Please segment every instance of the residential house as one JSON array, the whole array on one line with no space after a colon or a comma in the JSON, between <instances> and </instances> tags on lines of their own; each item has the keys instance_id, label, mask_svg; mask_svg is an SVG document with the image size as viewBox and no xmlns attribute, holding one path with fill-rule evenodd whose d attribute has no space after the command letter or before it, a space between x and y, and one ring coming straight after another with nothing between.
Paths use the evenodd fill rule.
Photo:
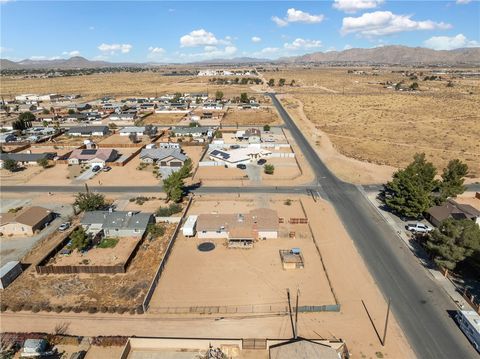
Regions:
<instances>
[{"instance_id":1,"label":"residential house","mask_svg":"<svg viewBox=\"0 0 480 359\"><path fill-rule=\"evenodd\" d=\"M140 110L144 111L155 110L156 106L156 104L154 103L141 103L140 106Z\"/></svg>"},{"instance_id":2,"label":"residential house","mask_svg":"<svg viewBox=\"0 0 480 359\"><path fill-rule=\"evenodd\" d=\"M88 121L100 121L102 117L102 115L98 112L86 112L85 115Z\"/></svg>"},{"instance_id":3,"label":"residential house","mask_svg":"<svg viewBox=\"0 0 480 359\"><path fill-rule=\"evenodd\" d=\"M222 103L218 102L205 102L202 107L204 111L205 110L222 110L224 106Z\"/></svg>"},{"instance_id":4,"label":"residential house","mask_svg":"<svg viewBox=\"0 0 480 359\"><path fill-rule=\"evenodd\" d=\"M34 206L30 207L24 208L15 213L4 213L0 214L0 232L7 236L12 235L16 236L21 235L32 236L38 230L40 230L47 226L55 217L54 212L42 207Z\"/></svg>"},{"instance_id":5,"label":"residential house","mask_svg":"<svg viewBox=\"0 0 480 359\"><path fill-rule=\"evenodd\" d=\"M249 147L245 148L238 148L227 150L215 149L209 153L209 158L214 161L222 163L228 167L235 167L239 164L247 164L258 160L262 158L267 158L271 156L272 152L266 149L259 148L255 147Z\"/></svg>"},{"instance_id":6,"label":"residential house","mask_svg":"<svg viewBox=\"0 0 480 359\"><path fill-rule=\"evenodd\" d=\"M427 218L433 225L438 227L441 223L443 221L449 218L452 218L457 220L468 219L473 221L480 225L480 211L468 204L461 204L457 202L453 199L449 199L446 203L440 206L435 206L431 208L427 211Z\"/></svg>"},{"instance_id":7,"label":"residential house","mask_svg":"<svg viewBox=\"0 0 480 359\"><path fill-rule=\"evenodd\" d=\"M235 137L240 140L246 140L250 143L260 143L261 141L261 131L258 129L254 128L250 128L246 130L240 130L236 131Z\"/></svg>"},{"instance_id":8,"label":"residential house","mask_svg":"<svg viewBox=\"0 0 480 359\"><path fill-rule=\"evenodd\" d=\"M72 114L68 114L62 118L65 119L63 120L70 122L83 122L88 121L88 117L86 113L76 113Z\"/></svg>"},{"instance_id":9,"label":"residential house","mask_svg":"<svg viewBox=\"0 0 480 359\"><path fill-rule=\"evenodd\" d=\"M179 149L181 148L179 143L175 142L161 142L157 143L158 147L164 149Z\"/></svg>"},{"instance_id":10,"label":"residential house","mask_svg":"<svg viewBox=\"0 0 480 359\"><path fill-rule=\"evenodd\" d=\"M196 127L172 127L171 131L175 137L186 137L191 136L195 138L206 136L207 137L212 137L215 131L213 128L209 127L203 127L200 126Z\"/></svg>"},{"instance_id":11,"label":"residential house","mask_svg":"<svg viewBox=\"0 0 480 359\"><path fill-rule=\"evenodd\" d=\"M135 112L131 112L113 113L113 114L109 116L109 120L114 121L133 121L137 118L136 111Z\"/></svg>"},{"instance_id":12,"label":"residential house","mask_svg":"<svg viewBox=\"0 0 480 359\"><path fill-rule=\"evenodd\" d=\"M103 167L108 162L112 162L116 160L119 156L117 150L109 148L103 148L99 149L76 149L72 151L68 158L68 164L78 164L87 163L93 166L97 165Z\"/></svg>"},{"instance_id":13,"label":"residential house","mask_svg":"<svg viewBox=\"0 0 480 359\"><path fill-rule=\"evenodd\" d=\"M142 237L146 232L148 224L154 223L154 216L150 213L133 212L121 211L89 211L91 212L86 212L81 221L81 225L87 232L95 236L101 231L105 237Z\"/></svg>"},{"instance_id":14,"label":"residential house","mask_svg":"<svg viewBox=\"0 0 480 359\"><path fill-rule=\"evenodd\" d=\"M22 113L27 112L35 111L39 108L35 105L31 104L22 104L18 106L18 112Z\"/></svg>"},{"instance_id":15,"label":"residential house","mask_svg":"<svg viewBox=\"0 0 480 359\"><path fill-rule=\"evenodd\" d=\"M38 165L38 160L46 160L51 161L58 155L54 152L46 152L44 153L0 153L0 168L3 168L5 160L9 159L16 161L20 165L25 166L34 165Z\"/></svg>"},{"instance_id":16,"label":"residential house","mask_svg":"<svg viewBox=\"0 0 480 359\"><path fill-rule=\"evenodd\" d=\"M227 239L229 247L252 247L254 241L260 239L272 239L278 237L279 223L279 219L276 211L265 208L256 209L244 214L239 213L233 214L200 214L197 219L196 228L198 238L207 239L223 238Z\"/></svg>"},{"instance_id":17,"label":"residential house","mask_svg":"<svg viewBox=\"0 0 480 359\"><path fill-rule=\"evenodd\" d=\"M150 149L142 149L140 153L140 158L141 162L146 163L155 163L159 165L159 167L171 167L175 169L180 169L183 165L188 157L186 155L182 154L180 149L174 148L164 149L166 148L154 148Z\"/></svg>"},{"instance_id":18,"label":"residential house","mask_svg":"<svg viewBox=\"0 0 480 359\"><path fill-rule=\"evenodd\" d=\"M75 136L86 136L84 137L93 136L104 136L109 133L110 133L108 126L105 126L102 125L98 126L85 126L71 127L67 132L68 135Z\"/></svg>"},{"instance_id":19,"label":"residential house","mask_svg":"<svg viewBox=\"0 0 480 359\"><path fill-rule=\"evenodd\" d=\"M36 115L35 116L37 121L42 122L51 122L56 121L58 120L58 116L56 114L52 113L45 114L41 113Z\"/></svg>"},{"instance_id":20,"label":"residential house","mask_svg":"<svg viewBox=\"0 0 480 359\"><path fill-rule=\"evenodd\" d=\"M154 136L157 132L157 127L150 125L146 125L148 126L134 126L126 127L122 128L119 132L120 136L130 136L131 134L135 134L135 135L140 137L145 136Z\"/></svg>"}]
</instances>

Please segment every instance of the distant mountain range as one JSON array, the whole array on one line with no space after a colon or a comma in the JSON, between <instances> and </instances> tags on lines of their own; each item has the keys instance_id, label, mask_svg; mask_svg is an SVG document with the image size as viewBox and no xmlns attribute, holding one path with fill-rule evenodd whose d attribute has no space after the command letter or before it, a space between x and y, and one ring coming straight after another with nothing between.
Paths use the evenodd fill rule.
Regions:
<instances>
[{"instance_id":1,"label":"distant mountain range","mask_svg":"<svg viewBox=\"0 0 480 359\"><path fill-rule=\"evenodd\" d=\"M289 63L293 64L312 63L389 64L409 65L416 64L438 64L457 65L466 64L471 65L480 63L480 47L441 51L418 47L414 48L403 46L386 46L368 49L355 48L342 51L319 52L293 57L287 57L276 60L244 57L229 59L214 59L191 63L191 64L204 65L213 64L218 65L249 64L273 62L274 63ZM5 70L38 69L72 69L118 67L155 67L167 64L153 63L117 63L102 61L92 61L79 56L67 59L45 60L32 60L28 59L16 62L0 58L0 69Z\"/></svg>"}]
</instances>

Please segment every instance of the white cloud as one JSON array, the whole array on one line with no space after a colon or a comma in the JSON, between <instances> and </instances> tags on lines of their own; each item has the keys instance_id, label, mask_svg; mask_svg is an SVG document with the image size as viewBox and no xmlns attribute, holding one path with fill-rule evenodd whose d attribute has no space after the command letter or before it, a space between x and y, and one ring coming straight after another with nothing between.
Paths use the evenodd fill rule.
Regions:
<instances>
[{"instance_id":1,"label":"white cloud","mask_svg":"<svg viewBox=\"0 0 480 359\"><path fill-rule=\"evenodd\" d=\"M311 40L299 38L298 38L293 41L293 42L284 44L284 48L288 49L289 50L310 49L319 48L323 45L322 44L320 40Z\"/></svg>"},{"instance_id":2,"label":"white cloud","mask_svg":"<svg viewBox=\"0 0 480 359\"><path fill-rule=\"evenodd\" d=\"M262 39L261 38L257 36L253 36L251 39L252 42L256 43L261 42Z\"/></svg>"},{"instance_id":3,"label":"white cloud","mask_svg":"<svg viewBox=\"0 0 480 359\"><path fill-rule=\"evenodd\" d=\"M277 53L281 49L274 47L265 47L267 48L263 48L259 53L263 55L269 55Z\"/></svg>"},{"instance_id":4,"label":"white cloud","mask_svg":"<svg viewBox=\"0 0 480 359\"><path fill-rule=\"evenodd\" d=\"M290 23L294 23L296 22L310 24L323 22L324 18L324 14L313 15L294 8L287 9L287 15L283 18L279 18L278 16L274 16L271 18L278 26L282 27L287 25Z\"/></svg>"},{"instance_id":5,"label":"white cloud","mask_svg":"<svg viewBox=\"0 0 480 359\"><path fill-rule=\"evenodd\" d=\"M343 11L347 13L354 13L360 10L372 9L377 7L382 4L385 0L334 0L333 7L338 10Z\"/></svg>"},{"instance_id":6,"label":"white cloud","mask_svg":"<svg viewBox=\"0 0 480 359\"><path fill-rule=\"evenodd\" d=\"M215 46L208 45L204 47L204 51L199 53L177 53L178 56L184 59L188 60L195 59L193 60L201 59L224 58L229 58L233 57L236 53L238 49L232 45L225 46L224 48L218 48Z\"/></svg>"},{"instance_id":7,"label":"white cloud","mask_svg":"<svg viewBox=\"0 0 480 359\"><path fill-rule=\"evenodd\" d=\"M200 29L196 30L192 30L189 34L185 35L180 38L180 43L181 47L191 47L202 46L211 45L209 46L221 44L226 45L230 44L230 37L227 37L225 40L217 39L213 33L209 32L204 29Z\"/></svg>"},{"instance_id":8,"label":"white cloud","mask_svg":"<svg viewBox=\"0 0 480 359\"><path fill-rule=\"evenodd\" d=\"M90 26L89 29L89 30L93 31L91 30L95 30L95 27L94 26Z\"/></svg>"},{"instance_id":9,"label":"white cloud","mask_svg":"<svg viewBox=\"0 0 480 359\"><path fill-rule=\"evenodd\" d=\"M470 3L472 0L456 0L456 4L460 4L461 5Z\"/></svg>"},{"instance_id":10,"label":"white cloud","mask_svg":"<svg viewBox=\"0 0 480 359\"><path fill-rule=\"evenodd\" d=\"M74 51L66 51L62 52L62 55L67 55L71 57L78 56L80 55L80 51L76 50L72 50Z\"/></svg>"},{"instance_id":11,"label":"white cloud","mask_svg":"<svg viewBox=\"0 0 480 359\"><path fill-rule=\"evenodd\" d=\"M161 54L165 53L165 50L163 48L150 46L148 49L151 54Z\"/></svg>"},{"instance_id":12,"label":"white cloud","mask_svg":"<svg viewBox=\"0 0 480 359\"><path fill-rule=\"evenodd\" d=\"M348 50L353 48L350 44L346 44L343 49L344 50Z\"/></svg>"},{"instance_id":13,"label":"white cloud","mask_svg":"<svg viewBox=\"0 0 480 359\"><path fill-rule=\"evenodd\" d=\"M103 43L97 47L99 50L104 53L108 53L112 55L116 53L116 52L120 52L125 54L130 52L132 48L132 44L107 44Z\"/></svg>"},{"instance_id":14,"label":"white cloud","mask_svg":"<svg viewBox=\"0 0 480 359\"><path fill-rule=\"evenodd\" d=\"M466 38L463 34L459 34L451 37L445 36L441 36L433 37L423 42L424 46L436 50L450 50L459 48L474 47L480 47L480 42L474 40L470 40Z\"/></svg>"},{"instance_id":15,"label":"white cloud","mask_svg":"<svg viewBox=\"0 0 480 359\"><path fill-rule=\"evenodd\" d=\"M396 15L389 11L377 11L370 13L365 13L359 17L347 17L343 19L343 24L341 30L342 34L356 33L367 37L388 35L401 32L419 30L448 29L452 27L451 25L443 22L435 22L430 20L420 21L411 20L411 15Z\"/></svg>"},{"instance_id":16,"label":"white cloud","mask_svg":"<svg viewBox=\"0 0 480 359\"><path fill-rule=\"evenodd\" d=\"M45 60L57 60L61 58L58 56L49 57L45 56L41 55L43 56L32 56L28 59L36 61Z\"/></svg>"}]
</instances>

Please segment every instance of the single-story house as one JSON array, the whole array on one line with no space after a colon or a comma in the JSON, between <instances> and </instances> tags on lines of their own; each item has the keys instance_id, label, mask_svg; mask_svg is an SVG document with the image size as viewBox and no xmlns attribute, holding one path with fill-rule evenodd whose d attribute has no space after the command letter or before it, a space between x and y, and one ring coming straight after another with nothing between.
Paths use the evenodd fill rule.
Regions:
<instances>
[{"instance_id":1,"label":"single-story house","mask_svg":"<svg viewBox=\"0 0 480 359\"><path fill-rule=\"evenodd\" d=\"M222 103L218 102L205 102L202 107L204 111L205 110L222 110L224 106Z\"/></svg>"},{"instance_id":2,"label":"single-story house","mask_svg":"<svg viewBox=\"0 0 480 359\"><path fill-rule=\"evenodd\" d=\"M278 237L279 219L276 211L265 208L251 210L251 211L245 214L238 213L234 214L201 214L197 216L196 230L199 238L205 239L226 238L230 247L252 247L255 239L269 239Z\"/></svg>"},{"instance_id":3,"label":"single-story house","mask_svg":"<svg viewBox=\"0 0 480 359\"><path fill-rule=\"evenodd\" d=\"M109 133L110 133L108 126L104 126L102 125L100 126L84 126L72 127L68 130L67 134L73 136L104 136Z\"/></svg>"},{"instance_id":4,"label":"single-story house","mask_svg":"<svg viewBox=\"0 0 480 359\"><path fill-rule=\"evenodd\" d=\"M169 149L161 148L154 148L150 149L142 149L140 153L140 158L141 162L146 163L157 163L161 167L172 167L180 169L183 165L188 157L186 155L182 154L180 149L174 148Z\"/></svg>"},{"instance_id":5,"label":"single-story house","mask_svg":"<svg viewBox=\"0 0 480 359\"><path fill-rule=\"evenodd\" d=\"M461 204L450 198L446 203L440 206L435 206L431 208L427 211L427 219L435 226L439 226L441 222L449 218L452 218L458 220L469 219L475 222L480 225L480 211L468 204Z\"/></svg>"},{"instance_id":6,"label":"single-story house","mask_svg":"<svg viewBox=\"0 0 480 359\"><path fill-rule=\"evenodd\" d=\"M258 129L254 128L250 128L246 130L240 130L236 131L235 137L240 140L248 140L249 143L260 143L261 141L261 131Z\"/></svg>"},{"instance_id":7,"label":"single-story house","mask_svg":"<svg viewBox=\"0 0 480 359\"><path fill-rule=\"evenodd\" d=\"M0 214L0 232L4 235L23 235L32 236L35 232L35 231L43 229L46 225L52 221L55 217L53 212L43 207L34 206L21 209L21 210L15 213L4 213Z\"/></svg>"},{"instance_id":8,"label":"single-story house","mask_svg":"<svg viewBox=\"0 0 480 359\"><path fill-rule=\"evenodd\" d=\"M157 144L159 148L168 149L180 149L180 144L176 142L159 142Z\"/></svg>"},{"instance_id":9,"label":"single-story house","mask_svg":"<svg viewBox=\"0 0 480 359\"><path fill-rule=\"evenodd\" d=\"M150 136L155 135L157 131L157 127L149 125L145 126L131 126L122 128L119 132L120 136L128 136L132 134L134 134L140 137L146 135L146 136Z\"/></svg>"},{"instance_id":10,"label":"single-story house","mask_svg":"<svg viewBox=\"0 0 480 359\"><path fill-rule=\"evenodd\" d=\"M102 148L98 149L76 149L72 151L68 159L68 164L76 164L87 163L93 166L98 165L102 167L108 162L112 162L116 160L119 156L117 150L109 148Z\"/></svg>"},{"instance_id":11,"label":"single-story house","mask_svg":"<svg viewBox=\"0 0 480 359\"><path fill-rule=\"evenodd\" d=\"M247 164L260 159L268 157L271 155L271 152L265 149L254 147L249 147L245 148L239 148L227 150L215 149L209 153L209 158L214 161L220 162L229 167L234 167L239 164Z\"/></svg>"},{"instance_id":12,"label":"single-story house","mask_svg":"<svg viewBox=\"0 0 480 359\"><path fill-rule=\"evenodd\" d=\"M85 114L87 118L88 121L96 121L101 120L101 114L97 112L86 112Z\"/></svg>"},{"instance_id":13,"label":"single-story house","mask_svg":"<svg viewBox=\"0 0 480 359\"><path fill-rule=\"evenodd\" d=\"M10 159L15 161L19 164L24 166L33 165L38 165L37 161L45 159L50 161L56 157L57 153L53 152L46 152L44 153L0 153L0 168L3 168L5 160Z\"/></svg>"},{"instance_id":14,"label":"single-story house","mask_svg":"<svg viewBox=\"0 0 480 359\"><path fill-rule=\"evenodd\" d=\"M109 120L114 121L134 121L137 117L136 112L125 112L121 113L115 113L109 116Z\"/></svg>"},{"instance_id":15,"label":"single-story house","mask_svg":"<svg viewBox=\"0 0 480 359\"><path fill-rule=\"evenodd\" d=\"M171 131L175 137L182 137L186 136L186 137L190 136L195 137L201 137L203 136L212 137L215 131L213 128L209 127L203 127L200 126L196 127L172 127Z\"/></svg>"},{"instance_id":16,"label":"single-story house","mask_svg":"<svg viewBox=\"0 0 480 359\"><path fill-rule=\"evenodd\" d=\"M156 104L154 103L143 103L140 105L140 109L143 110L154 110L156 108Z\"/></svg>"},{"instance_id":17,"label":"single-story house","mask_svg":"<svg viewBox=\"0 0 480 359\"><path fill-rule=\"evenodd\" d=\"M119 211L89 211L91 212L86 212L81 221L81 224L86 231L95 235L102 230L105 237L142 237L147 229L148 224L153 223L155 219L151 213Z\"/></svg>"},{"instance_id":18,"label":"single-story house","mask_svg":"<svg viewBox=\"0 0 480 359\"><path fill-rule=\"evenodd\" d=\"M52 122L58 120L58 116L56 114L52 113L45 114L41 113L40 114L36 114L35 117L37 121L41 122L45 121L46 122Z\"/></svg>"},{"instance_id":19,"label":"single-story house","mask_svg":"<svg viewBox=\"0 0 480 359\"><path fill-rule=\"evenodd\" d=\"M73 114L69 114L63 117L65 118L62 118L66 121L73 122L79 122L88 121L88 119L87 114L83 113L75 113Z\"/></svg>"}]
</instances>

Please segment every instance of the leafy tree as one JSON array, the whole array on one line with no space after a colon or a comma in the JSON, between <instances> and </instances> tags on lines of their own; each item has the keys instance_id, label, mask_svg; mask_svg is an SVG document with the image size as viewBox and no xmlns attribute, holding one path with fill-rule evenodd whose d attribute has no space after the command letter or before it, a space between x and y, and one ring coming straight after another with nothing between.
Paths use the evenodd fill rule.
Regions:
<instances>
[{"instance_id":1,"label":"leafy tree","mask_svg":"<svg viewBox=\"0 0 480 359\"><path fill-rule=\"evenodd\" d=\"M75 249L79 250L83 250L89 245L90 241L90 240L82 227L80 227L74 231L70 234L70 238L71 242L70 247L73 251Z\"/></svg>"},{"instance_id":2,"label":"leafy tree","mask_svg":"<svg viewBox=\"0 0 480 359\"><path fill-rule=\"evenodd\" d=\"M244 85L248 84L248 79L246 78L242 78L240 82L242 84L240 85Z\"/></svg>"},{"instance_id":3,"label":"leafy tree","mask_svg":"<svg viewBox=\"0 0 480 359\"><path fill-rule=\"evenodd\" d=\"M51 112L47 109L43 109L42 112L42 114L46 114L45 115L50 113Z\"/></svg>"},{"instance_id":4,"label":"leafy tree","mask_svg":"<svg viewBox=\"0 0 480 359\"><path fill-rule=\"evenodd\" d=\"M18 118L20 121L29 122L35 121L36 117L35 119L35 115L28 111L27 112L21 113Z\"/></svg>"},{"instance_id":5,"label":"leafy tree","mask_svg":"<svg viewBox=\"0 0 480 359\"><path fill-rule=\"evenodd\" d=\"M248 95L247 93L241 93L240 97L240 101L243 103L247 103L249 102Z\"/></svg>"},{"instance_id":6,"label":"leafy tree","mask_svg":"<svg viewBox=\"0 0 480 359\"><path fill-rule=\"evenodd\" d=\"M222 100L224 96L224 93L222 91L218 90L217 92L216 90L215 96L216 100Z\"/></svg>"},{"instance_id":7,"label":"leafy tree","mask_svg":"<svg viewBox=\"0 0 480 359\"><path fill-rule=\"evenodd\" d=\"M163 236L165 233L165 227L161 225L150 223L147 227L147 232L152 236L150 237L157 238Z\"/></svg>"},{"instance_id":8,"label":"leafy tree","mask_svg":"<svg viewBox=\"0 0 480 359\"><path fill-rule=\"evenodd\" d=\"M267 174L271 175L273 174L275 169L274 166L275 165L269 164L265 164L264 167L264 173Z\"/></svg>"},{"instance_id":9,"label":"leafy tree","mask_svg":"<svg viewBox=\"0 0 480 359\"><path fill-rule=\"evenodd\" d=\"M191 121L189 124L189 127L199 127L199 123L195 121Z\"/></svg>"},{"instance_id":10,"label":"leafy tree","mask_svg":"<svg viewBox=\"0 0 480 359\"><path fill-rule=\"evenodd\" d=\"M45 128L46 127L48 126L48 122L44 120L43 122L42 120L42 124Z\"/></svg>"},{"instance_id":11,"label":"leafy tree","mask_svg":"<svg viewBox=\"0 0 480 359\"><path fill-rule=\"evenodd\" d=\"M275 81L273 78L268 81L268 86L273 87L275 85Z\"/></svg>"},{"instance_id":12,"label":"leafy tree","mask_svg":"<svg viewBox=\"0 0 480 359\"><path fill-rule=\"evenodd\" d=\"M184 163L184 164L180 170L178 172L180 173L180 177L183 179L185 179L191 176L192 167L192 160L189 158L187 158Z\"/></svg>"},{"instance_id":13,"label":"leafy tree","mask_svg":"<svg viewBox=\"0 0 480 359\"><path fill-rule=\"evenodd\" d=\"M410 89L415 91L419 89L419 86L417 82L413 82L410 86Z\"/></svg>"},{"instance_id":14,"label":"leafy tree","mask_svg":"<svg viewBox=\"0 0 480 359\"><path fill-rule=\"evenodd\" d=\"M270 131L271 128L270 125L266 124L263 126L263 130L266 131Z\"/></svg>"},{"instance_id":15,"label":"leafy tree","mask_svg":"<svg viewBox=\"0 0 480 359\"><path fill-rule=\"evenodd\" d=\"M69 109L68 112L69 115L72 115L76 113L77 112L73 109Z\"/></svg>"},{"instance_id":16,"label":"leafy tree","mask_svg":"<svg viewBox=\"0 0 480 359\"><path fill-rule=\"evenodd\" d=\"M440 227L433 231L427 240L426 247L431 251L434 256L434 260L437 265L448 269L453 270L458 263L474 255L478 251L480 251L480 227L474 221L467 219L461 220L457 220L449 218L441 223Z\"/></svg>"},{"instance_id":17,"label":"leafy tree","mask_svg":"<svg viewBox=\"0 0 480 359\"><path fill-rule=\"evenodd\" d=\"M445 86L448 87L454 87L454 85L452 81L448 81L447 85Z\"/></svg>"},{"instance_id":18,"label":"leafy tree","mask_svg":"<svg viewBox=\"0 0 480 359\"><path fill-rule=\"evenodd\" d=\"M444 168L442 175L442 181L439 186L440 194L439 199L439 203L443 203L448 197L455 197L465 191L464 181L464 177L468 174L468 165L462 162L458 159L454 159L449 162L446 168Z\"/></svg>"},{"instance_id":19,"label":"leafy tree","mask_svg":"<svg viewBox=\"0 0 480 359\"><path fill-rule=\"evenodd\" d=\"M222 132L217 130L215 133L215 138L222 138L223 136Z\"/></svg>"},{"instance_id":20,"label":"leafy tree","mask_svg":"<svg viewBox=\"0 0 480 359\"><path fill-rule=\"evenodd\" d=\"M384 186L384 190L381 196L387 206L400 215L407 217L417 218L432 205L432 191L438 185L434 178L436 174L436 170L432 163L426 161L425 154L416 154L413 161L405 169L395 172L392 180Z\"/></svg>"},{"instance_id":21,"label":"leafy tree","mask_svg":"<svg viewBox=\"0 0 480 359\"><path fill-rule=\"evenodd\" d=\"M15 160L8 158L4 160L3 164L3 168L11 172L12 172L16 171L19 167L17 162Z\"/></svg>"},{"instance_id":22,"label":"leafy tree","mask_svg":"<svg viewBox=\"0 0 480 359\"><path fill-rule=\"evenodd\" d=\"M42 159L38 159L37 162L38 165L44 167L42 168L47 168L49 166L49 162L48 159L44 158L40 158Z\"/></svg>"},{"instance_id":23,"label":"leafy tree","mask_svg":"<svg viewBox=\"0 0 480 359\"><path fill-rule=\"evenodd\" d=\"M280 78L279 81L279 86L284 86L286 81L284 78Z\"/></svg>"},{"instance_id":24,"label":"leafy tree","mask_svg":"<svg viewBox=\"0 0 480 359\"><path fill-rule=\"evenodd\" d=\"M118 128L118 126L114 123L110 123L109 122L108 127L113 130Z\"/></svg>"},{"instance_id":25,"label":"leafy tree","mask_svg":"<svg viewBox=\"0 0 480 359\"><path fill-rule=\"evenodd\" d=\"M74 205L75 205L82 211L92 211L97 210L102 208L106 206L104 195L97 193L85 192L79 192L75 197Z\"/></svg>"},{"instance_id":26,"label":"leafy tree","mask_svg":"<svg viewBox=\"0 0 480 359\"><path fill-rule=\"evenodd\" d=\"M172 103L178 102L182 96L182 93L178 92L177 91L174 95L173 100L172 98Z\"/></svg>"},{"instance_id":27,"label":"leafy tree","mask_svg":"<svg viewBox=\"0 0 480 359\"><path fill-rule=\"evenodd\" d=\"M164 190L167 195L167 200L171 200L178 203L183 198L185 185L184 181L187 177L191 176L192 164L191 160L187 159L182 167L179 171L174 172L168 177L164 180L163 185Z\"/></svg>"}]
</instances>

